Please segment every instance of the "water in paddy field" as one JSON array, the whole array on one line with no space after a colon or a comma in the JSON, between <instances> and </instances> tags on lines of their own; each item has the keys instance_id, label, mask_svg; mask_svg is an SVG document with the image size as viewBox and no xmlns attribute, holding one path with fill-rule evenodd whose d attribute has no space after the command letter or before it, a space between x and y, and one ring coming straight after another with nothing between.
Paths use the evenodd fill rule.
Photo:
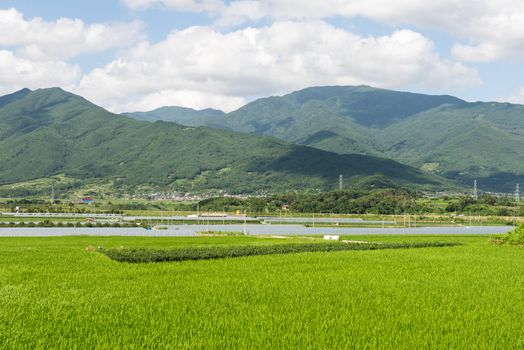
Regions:
<instances>
[{"instance_id":1,"label":"water in paddy field","mask_svg":"<svg viewBox=\"0 0 524 350\"><path fill-rule=\"evenodd\" d=\"M241 225L170 225L167 230L147 230L143 228L0 228L0 237L35 237L58 236L77 236L81 235L96 236L187 236L197 236L198 232L237 232L249 235L317 235L331 234L340 235L415 235L434 234L438 235L453 234L459 235L470 234L483 234L488 235L505 233L513 229L513 226L491 226L437 227L402 228L349 228L325 227L315 228L298 225L263 225L255 224Z\"/></svg>"}]
</instances>

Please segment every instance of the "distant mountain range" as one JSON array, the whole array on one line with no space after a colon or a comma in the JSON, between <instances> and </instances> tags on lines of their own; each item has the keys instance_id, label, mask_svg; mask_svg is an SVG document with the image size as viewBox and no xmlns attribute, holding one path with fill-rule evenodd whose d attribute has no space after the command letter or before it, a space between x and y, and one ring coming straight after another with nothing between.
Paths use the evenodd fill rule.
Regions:
<instances>
[{"instance_id":1,"label":"distant mountain range","mask_svg":"<svg viewBox=\"0 0 524 350\"><path fill-rule=\"evenodd\" d=\"M135 119L153 122L159 120L177 123L185 125L192 125L207 124L215 118L221 117L226 114L222 111L214 109L195 110L190 108L178 107L163 107L147 112L143 112L125 113L124 115L132 117Z\"/></svg>"},{"instance_id":2,"label":"distant mountain range","mask_svg":"<svg viewBox=\"0 0 524 350\"><path fill-rule=\"evenodd\" d=\"M430 189L450 188L453 184L439 177L388 159L362 154L340 154L306 146L292 144L270 136L256 136L229 130L187 126L165 121L146 122L111 113L79 96L55 88L32 91L25 89L0 98L0 184L4 189L14 184L57 176L85 181L110 183L114 188L132 190L142 187L190 192L209 190L223 190L231 193L266 192L315 189L324 190L337 188L339 174L343 174L346 186L377 187L405 186ZM269 112L274 109L277 116L283 114L285 109L298 110L306 101L298 101L290 107L279 109L274 106L282 102L278 97L265 102L259 101L227 116L216 110L195 111L178 108L166 108L143 114L133 114L134 117L148 120L165 119L178 122L219 125L223 120L229 123L220 126L233 129L233 125L249 125L248 116L254 121L259 119L251 113L260 110L268 128L248 130L263 134L271 134L270 129L279 130L278 126L272 127ZM363 136L358 142L372 150L376 147ZM301 124L302 114L297 112L290 125ZM398 117L402 120L411 109ZM343 130L332 127L332 132ZM386 123L381 116L380 123ZM284 138L284 133L276 135Z\"/></svg>"},{"instance_id":3,"label":"distant mountain range","mask_svg":"<svg viewBox=\"0 0 524 350\"><path fill-rule=\"evenodd\" d=\"M262 98L228 114L207 116L200 114L194 117L171 114L165 118L185 125L213 127L260 135L273 136L286 141L340 154L360 154L391 159L452 180L456 180L469 187L476 178L483 189L495 191L511 191L517 183L524 183L524 106L505 103L481 102L469 103L452 96L435 96L378 89L366 86L334 86L309 88L279 97ZM146 119L147 111L140 116Z\"/></svg>"}]
</instances>

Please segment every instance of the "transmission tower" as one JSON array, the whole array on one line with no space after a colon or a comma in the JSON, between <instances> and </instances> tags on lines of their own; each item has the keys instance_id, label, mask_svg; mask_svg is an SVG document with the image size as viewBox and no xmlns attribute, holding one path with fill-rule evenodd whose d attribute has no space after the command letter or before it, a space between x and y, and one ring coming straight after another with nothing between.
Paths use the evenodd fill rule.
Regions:
<instances>
[{"instance_id":1,"label":"transmission tower","mask_svg":"<svg viewBox=\"0 0 524 350\"><path fill-rule=\"evenodd\" d=\"M478 180L474 180L473 195L473 199L476 200L478 199L477 181Z\"/></svg>"},{"instance_id":2,"label":"transmission tower","mask_svg":"<svg viewBox=\"0 0 524 350\"><path fill-rule=\"evenodd\" d=\"M514 197L516 202L520 202L520 192L519 185L517 182L515 189Z\"/></svg>"},{"instance_id":3,"label":"transmission tower","mask_svg":"<svg viewBox=\"0 0 524 350\"><path fill-rule=\"evenodd\" d=\"M55 200L55 196L54 185L52 185L51 198L51 203L54 204Z\"/></svg>"},{"instance_id":4,"label":"transmission tower","mask_svg":"<svg viewBox=\"0 0 524 350\"><path fill-rule=\"evenodd\" d=\"M341 173L339 176L339 190L341 191L343 188L343 176Z\"/></svg>"}]
</instances>

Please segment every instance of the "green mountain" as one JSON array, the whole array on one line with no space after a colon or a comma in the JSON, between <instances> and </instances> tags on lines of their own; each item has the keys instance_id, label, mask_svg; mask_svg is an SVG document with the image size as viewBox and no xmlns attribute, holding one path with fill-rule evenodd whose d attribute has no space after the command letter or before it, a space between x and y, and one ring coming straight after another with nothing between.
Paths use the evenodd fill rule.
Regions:
<instances>
[{"instance_id":1,"label":"green mountain","mask_svg":"<svg viewBox=\"0 0 524 350\"><path fill-rule=\"evenodd\" d=\"M201 118L192 121L190 125L203 125L262 135L269 135L291 142L344 154L355 153L373 155L383 155L377 136L376 131L412 115L445 104L464 104L462 100L449 96L434 96L377 89L366 86L346 87L333 86L309 88L280 97L270 97L257 100L235 111L221 117Z\"/></svg>"},{"instance_id":2,"label":"green mountain","mask_svg":"<svg viewBox=\"0 0 524 350\"><path fill-rule=\"evenodd\" d=\"M163 107L147 112L139 112L125 113L124 115L140 120L148 121L152 122L160 120L165 121L172 122L189 126L200 126L206 124L214 119L225 115L226 114L222 111L210 108L202 110L195 110L190 108L178 107L175 106L171 107Z\"/></svg>"},{"instance_id":3,"label":"green mountain","mask_svg":"<svg viewBox=\"0 0 524 350\"><path fill-rule=\"evenodd\" d=\"M12 102L22 98L26 96L27 94L32 93L30 89L25 88L11 94L6 95L4 96L0 96L0 108Z\"/></svg>"},{"instance_id":4,"label":"green mountain","mask_svg":"<svg viewBox=\"0 0 524 350\"><path fill-rule=\"evenodd\" d=\"M524 106L501 103L467 103L469 104L443 106L420 113L388 127L381 132L381 139L384 155L417 167L452 178L462 179L466 183L472 183L475 178L485 188L501 191L511 191L517 182L524 183Z\"/></svg>"},{"instance_id":5,"label":"green mountain","mask_svg":"<svg viewBox=\"0 0 524 350\"><path fill-rule=\"evenodd\" d=\"M516 183L524 183L524 106L501 103L468 103L452 96L434 96L378 89L365 86L349 87L314 87L295 92L284 96L259 99L233 112L218 118L200 120L198 124L257 134L274 136L286 141L342 154L354 153L389 158L470 185L476 178L484 190L511 191Z\"/></svg>"},{"instance_id":6,"label":"green mountain","mask_svg":"<svg viewBox=\"0 0 524 350\"><path fill-rule=\"evenodd\" d=\"M83 181L108 181L116 188L134 189L142 187L183 191L224 190L229 192L280 191L294 189L331 189L336 187L339 173L344 175L346 184L363 183L382 183L372 180L380 176L386 177L386 182L397 185L412 185L427 188L438 188L449 185L439 178L390 160L362 155L342 155L308 147L295 145L270 137L254 136L231 131L200 127L189 127L162 121L151 123L113 114L80 97L56 88L33 91L14 99L0 108L0 184L14 184L58 175Z\"/></svg>"}]
</instances>

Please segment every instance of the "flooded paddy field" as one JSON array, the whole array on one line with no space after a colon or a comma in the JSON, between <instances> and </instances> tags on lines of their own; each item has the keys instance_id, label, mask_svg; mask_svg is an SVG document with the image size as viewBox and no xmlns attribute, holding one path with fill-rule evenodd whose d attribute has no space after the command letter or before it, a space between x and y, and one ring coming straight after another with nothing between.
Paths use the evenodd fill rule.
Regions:
<instances>
[{"instance_id":1,"label":"flooded paddy field","mask_svg":"<svg viewBox=\"0 0 524 350\"><path fill-rule=\"evenodd\" d=\"M316 228L299 225L271 225L251 224L241 225L237 224L223 225L169 225L160 230L147 230L143 228L91 228L87 227L49 228L32 227L0 228L0 237L35 237L58 236L147 236L151 237L174 236L196 236L200 233L211 232L217 233L224 232L234 232L249 235L279 235L283 236L292 235L322 235L326 234L343 235L431 235L450 234L459 235L470 234L489 235L505 233L511 230L513 226L487 226L441 227L395 228L358 228L336 227L320 227Z\"/></svg>"}]
</instances>

